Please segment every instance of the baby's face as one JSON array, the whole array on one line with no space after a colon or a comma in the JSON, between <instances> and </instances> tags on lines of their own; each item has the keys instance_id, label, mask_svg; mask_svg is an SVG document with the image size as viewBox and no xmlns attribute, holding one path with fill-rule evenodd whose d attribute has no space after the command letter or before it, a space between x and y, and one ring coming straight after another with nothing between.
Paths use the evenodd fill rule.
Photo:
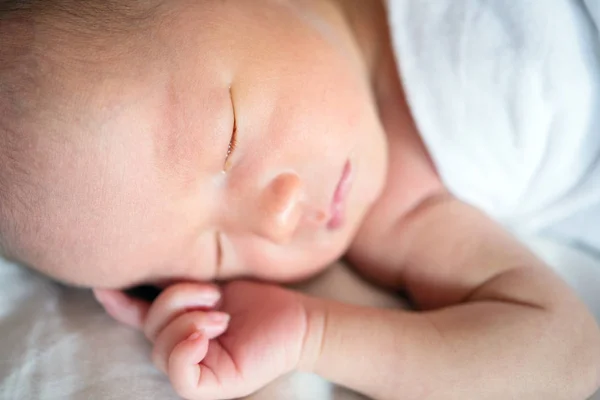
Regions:
<instances>
[{"instance_id":1,"label":"baby's face","mask_svg":"<svg viewBox=\"0 0 600 400\"><path fill-rule=\"evenodd\" d=\"M45 273L76 285L117 289L137 284L176 280L207 280L246 276L278 280L297 279L309 275L341 255L350 242L362 218L383 187L386 162L385 141L364 71L359 68L358 55L344 40L282 1L260 7L258 2L232 2L193 2L176 6L152 38L133 42L129 51L94 56L94 51L67 49L74 56L67 73L47 84L51 100L45 114L32 124L38 132L31 152L37 163L30 191L35 200L24 236L14 241L16 253Z\"/></svg>"}]
</instances>

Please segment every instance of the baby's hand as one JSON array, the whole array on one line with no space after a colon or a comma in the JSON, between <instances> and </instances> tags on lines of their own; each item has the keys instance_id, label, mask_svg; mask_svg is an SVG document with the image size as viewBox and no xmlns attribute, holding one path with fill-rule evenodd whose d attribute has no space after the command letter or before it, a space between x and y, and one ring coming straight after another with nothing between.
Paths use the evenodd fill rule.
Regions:
<instances>
[{"instance_id":1,"label":"baby's hand","mask_svg":"<svg viewBox=\"0 0 600 400\"><path fill-rule=\"evenodd\" d=\"M219 297L216 287L199 284L179 284L166 289L151 306L145 323L144 330L149 339L154 342L153 360L158 367L167 373L177 393L188 399L227 399L245 396L259 389L280 376L293 370L299 362L306 328L306 315L299 295L276 286L246 282L235 282L224 286L219 312L206 308L217 304Z\"/></svg>"},{"instance_id":2,"label":"baby's hand","mask_svg":"<svg viewBox=\"0 0 600 400\"><path fill-rule=\"evenodd\" d=\"M187 283L174 285L164 290L151 306L144 319L143 329L147 337L154 343L153 360L159 369L168 375L176 392L181 396L190 400L200 399L205 400L227 399L243 397L256 391L280 376L294 370L299 363L306 329L306 314L300 295L273 285L239 281L225 285L220 293L216 286L205 284Z\"/></svg>"}]
</instances>

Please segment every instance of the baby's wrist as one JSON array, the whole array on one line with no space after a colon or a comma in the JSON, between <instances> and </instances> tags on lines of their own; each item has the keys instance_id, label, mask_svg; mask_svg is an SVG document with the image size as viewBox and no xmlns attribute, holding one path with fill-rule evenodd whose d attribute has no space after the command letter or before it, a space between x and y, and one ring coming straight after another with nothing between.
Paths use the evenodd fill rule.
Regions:
<instances>
[{"instance_id":1,"label":"baby's wrist","mask_svg":"<svg viewBox=\"0 0 600 400\"><path fill-rule=\"evenodd\" d=\"M327 309L325 301L307 296L303 296L302 300L306 315L306 330L301 351L300 359L298 365L298 370L305 372L314 373L322 352L327 318Z\"/></svg>"}]
</instances>

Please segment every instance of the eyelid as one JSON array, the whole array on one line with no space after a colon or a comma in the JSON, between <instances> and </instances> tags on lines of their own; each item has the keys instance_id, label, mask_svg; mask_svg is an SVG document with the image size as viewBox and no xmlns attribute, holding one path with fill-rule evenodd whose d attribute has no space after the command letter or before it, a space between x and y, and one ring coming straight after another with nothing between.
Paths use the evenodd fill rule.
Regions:
<instances>
[{"instance_id":1,"label":"eyelid","mask_svg":"<svg viewBox=\"0 0 600 400\"><path fill-rule=\"evenodd\" d=\"M230 142L229 143L226 155L224 168L224 172L227 172L231 167L231 157L235 150L237 145L237 122L235 106L233 99L233 95L231 86L229 90L233 114L233 129Z\"/></svg>"}]
</instances>

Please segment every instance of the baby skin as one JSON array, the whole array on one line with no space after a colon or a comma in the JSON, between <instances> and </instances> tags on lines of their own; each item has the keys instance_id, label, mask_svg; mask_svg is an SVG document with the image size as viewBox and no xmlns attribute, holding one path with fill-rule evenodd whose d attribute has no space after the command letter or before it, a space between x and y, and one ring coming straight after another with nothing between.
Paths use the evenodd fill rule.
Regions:
<instances>
[{"instance_id":1,"label":"baby skin","mask_svg":"<svg viewBox=\"0 0 600 400\"><path fill-rule=\"evenodd\" d=\"M153 360L183 398L210 400L244 397L294 369L308 371L376 399L586 399L600 384L600 334L593 318L569 287L495 221L445 190L414 124L403 90L388 31L384 4L378 0L201 1L174 0L136 13L133 6L120 9L117 2L100 2L81 18L57 6L33 18L37 35L28 37L24 18L9 18L0 28L4 42L0 58L24 67L0 70L21 84L0 85L0 123L0 194L0 243L6 254L56 279L93 290L98 300L113 318L141 330L154 345ZM312 276L342 256L363 276L385 288L406 294L415 311L361 307L313 297L279 286ZM129 297L123 290L144 283L165 288L152 303Z\"/></svg>"}]
</instances>

